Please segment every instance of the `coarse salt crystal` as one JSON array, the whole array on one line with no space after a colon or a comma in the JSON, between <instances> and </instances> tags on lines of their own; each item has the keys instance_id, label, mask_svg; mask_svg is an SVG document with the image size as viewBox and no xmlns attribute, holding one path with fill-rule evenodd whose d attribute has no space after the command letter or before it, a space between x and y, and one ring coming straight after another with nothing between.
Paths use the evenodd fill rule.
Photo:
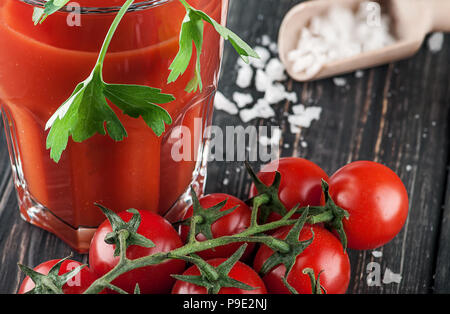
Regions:
<instances>
[{"instance_id":1,"label":"coarse salt crystal","mask_svg":"<svg viewBox=\"0 0 450 314\"><path fill-rule=\"evenodd\" d=\"M334 77L333 80L334 84L339 87L345 86L347 84L347 80L345 78L339 77Z\"/></svg>"},{"instance_id":2,"label":"coarse salt crystal","mask_svg":"<svg viewBox=\"0 0 450 314\"><path fill-rule=\"evenodd\" d=\"M381 251L372 251L372 255L376 258L381 258L383 256L383 252Z\"/></svg>"},{"instance_id":3,"label":"coarse salt crystal","mask_svg":"<svg viewBox=\"0 0 450 314\"><path fill-rule=\"evenodd\" d=\"M272 84L273 83L271 79L264 70L261 69L257 69L255 79L255 87L257 91L261 92L265 92Z\"/></svg>"},{"instance_id":4,"label":"coarse salt crystal","mask_svg":"<svg viewBox=\"0 0 450 314\"><path fill-rule=\"evenodd\" d=\"M269 46L270 51L274 53L278 53L278 45L275 43L271 43Z\"/></svg>"},{"instance_id":5,"label":"coarse salt crystal","mask_svg":"<svg viewBox=\"0 0 450 314\"><path fill-rule=\"evenodd\" d=\"M221 92L217 91L215 97L214 103L214 107L219 110L222 110L232 115L238 114L238 110L235 104L226 98Z\"/></svg>"},{"instance_id":6,"label":"coarse salt crystal","mask_svg":"<svg viewBox=\"0 0 450 314\"><path fill-rule=\"evenodd\" d=\"M240 87L241 88L246 88L250 86L252 81L253 75L254 74L253 69L249 65L244 63L239 69L236 81L236 85Z\"/></svg>"},{"instance_id":7,"label":"coarse salt crystal","mask_svg":"<svg viewBox=\"0 0 450 314\"><path fill-rule=\"evenodd\" d=\"M287 78L285 74L285 68L281 61L280 60L276 58L272 58L267 64L265 71L271 78L274 81L283 81Z\"/></svg>"},{"instance_id":8,"label":"coarse salt crystal","mask_svg":"<svg viewBox=\"0 0 450 314\"><path fill-rule=\"evenodd\" d=\"M254 67L258 69L263 69L270 58L271 57L270 52L269 50L263 47L259 46L258 46L254 48L254 51L258 54L260 58L259 59L255 58L251 58L250 60L250 64Z\"/></svg>"},{"instance_id":9,"label":"coarse salt crystal","mask_svg":"<svg viewBox=\"0 0 450 314\"><path fill-rule=\"evenodd\" d=\"M441 51L443 46L444 38L444 34L441 32L434 32L429 38L427 43L428 45L429 50L434 53Z\"/></svg>"},{"instance_id":10,"label":"coarse salt crystal","mask_svg":"<svg viewBox=\"0 0 450 314\"><path fill-rule=\"evenodd\" d=\"M357 70L355 73L355 77L358 78L362 78L364 76L364 72L361 70Z\"/></svg>"},{"instance_id":11,"label":"coarse salt crystal","mask_svg":"<svg viewBox=\"0 0 450 314\"><path fill-rule=\"evenodd\" d=\"M252 103L253 102L253 98L251 94L246 93L234 92L233 95L233 99L236 104L237 104L238 108L242 108Z\"/></svg>"},{"instance_id":12,"label":"coarse salt crystal","mask_svg":"<svg viewBox=\"0 0 450 314\"><path fill-rule=\"evenodd\" d=\"M267 119L275 116L275 112L274 111L268 102L263 99L259 99L255 105L252 108L248 109L242 109L240 112L240 117L243 122L246 123L254 119L258 118L262 118Z\"/></svg>"},{"instance_id":13,"label":"coarse salt crystal","mask_svg":"<svg viewBox=\"0 0 450 314\"><path fill-rule=\"evenodd\" d=\"M299 134L301 132L301 128L300 128L297 126L293 124L290 124L290 132L293 134Z\"/></svg>"},{"instance_id":14,"label":"coarse salt crystal","mask_svg":"<svg viewBox=\"0 0 450 314\"><path fill-rule=\"evenodd\" d=\"M393 43L395 40L390 33L390 19L388 15L382 14L378 3L371 1L365 1L360 4L358 11L354 12L348 8L337 6L331 7L325 15L313 17L308 26L301 30L296 49L288 53L288 60L293 63L293 71L299 73L304 72L308 75L315 75L320 71L324 64L331 61L350 57L366 51L382 48Z\"/></svg>"},{"instance_id":15,"label":"coarse salt crystal","mask_svg":"<svg viewBox=\"0 0 450 314\"><path fill-rule=\"evenodd\" d=\"M288 122L292 125L298 128L299 127L310 128L312 121L320 119L320 115L323 108L317 106L305 107L302 105L298 105L293 107L294 115L288 115ZM298 129L293 128L295 132Z\"/></svg>"},{"instance_id":16,"label":"coarse salt crystal","mask_svg":"<svg viewBox=\"0 0 450 314\"><path fill-rule=\"evenodd\" d=\"M265 36L264 34L261 38L261 45L268 47L272 42L270 37L269 36L265 34Z\"/></svg>"}]
</instances>

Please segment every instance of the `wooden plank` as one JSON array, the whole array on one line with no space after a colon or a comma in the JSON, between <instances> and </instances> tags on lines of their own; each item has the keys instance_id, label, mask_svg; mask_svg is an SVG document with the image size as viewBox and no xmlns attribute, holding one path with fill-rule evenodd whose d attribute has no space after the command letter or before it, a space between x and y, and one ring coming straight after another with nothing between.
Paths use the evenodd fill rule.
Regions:
<instances>
[{"instance_id":1,"label":"wooden plank","mask_svg":"<svg viewBox=\"0 0 450 314\"><path fill-rule=\"evenodd\" d=\"M434 275L434 280L433 293L443 293L447 294L450 293L450 240L450 186L449 184L450 180L450 176L447 181L447 189L446 196L444 204L444 209L441 221L439 241L438 248L438 252L435 270ZM450 168L450 164L448 164L447 169L447 173Z\"/></svg>"},{"instance_id":2,"label":"wooden plank","mask_svg":"<svg viewBox=\"0 0 450 314\"><path fill-rule=\"evenodd\" d=\"M363 78L358 79L352 74L341 76L348 81L345 87L336 87L331 79L304 84L289 81L287 85L300 95L302 104L322 106L323 112L320 121L298 135L291 135L283 115L292 104L281 104L276 108L277 118L268 124L283 126L282 143L290 143L289 148L282 147L281 156L301 156L314 161L331 174L341 166L353 160L366 159L382 162L398 173L408 189L411 201L410 215L404 229L392 242L380 249L383 253L383 258L374 258L370 252L350 252L352 268L352 277L349 293L421 293L430 291L433 281L432 277L435 263L437 239L445 181L445 169L448 157L448 115L450 99L448 73L450 69L446 60L450 57L450 42L447 36L445 48L439 53L432 55L425 47L415 56L408 60L366 71ZM230 24L234 30L255 46L257 38L266 33L275 41L281 17L296 1L278 1L276 6L269 0L243 2L232 1ZM208 192L221 191L245 198L248 194L250 182L244 171L236 172L237 163L212 162L209 166ZM378 262L383 274L386 268L403 275L401 283L369 287L366 282L366 269L369 262ZM227 49L219 89L229 98L236 89L234 82L236 77L235 65L236 56ZM217 112L214 121L216 125L240 125L239 118L230 116L222 112ZM259 120L250 122L256 126L267 122ZM302 147L301 142L309 143L306 148Z\"/></svg>"}]
</instances>

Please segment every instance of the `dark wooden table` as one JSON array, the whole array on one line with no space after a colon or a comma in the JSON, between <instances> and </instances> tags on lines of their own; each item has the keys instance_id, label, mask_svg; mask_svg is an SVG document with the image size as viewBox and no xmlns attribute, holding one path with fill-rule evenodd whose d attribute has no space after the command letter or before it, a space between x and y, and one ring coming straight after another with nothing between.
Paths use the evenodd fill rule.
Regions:
<instances>
[{"instance_id":1,"label":"dark wooden table","mask_svg":"<svg viewBox=\"0 0 450 314\"><path fill-rule=\"evenodd\" d=\"M304 84L288 81L286 86L300 95L300 103L320 106L324 109L320 120L297 135L289 133L289 125L283 115L293 104L285 103L274 106L278 117L269 124L282 126L284 132L281 141L281 156L301 156L316 162L330 174L348 162L361 159L381 162L397 172L407 187L410 198L410 213L404 229L393 241L380 249L384 255L377 259L369 252L351 251L352 277L348 293L450 293L450 187L448 183L450 106L450 37L446 35L444 48L434 55L425 46L411 59L364 71L363 78L356 78L353 73L343 76L348 82L347 87L337 87L331 79ZM18 262L28 265L36 265L46 260L67 256L72 250L53 235L28 224L20 219L17 202L11 179L11 170L4 136L2 133L0 152L0 293L15 293L23 277L16 266ZM266 33L275 41L282 16L299 1L285 0L231 0L229 26L251 44L256 45L255 39ZM209 164L207 192L222 191L244 198L248 195L250 181L244 170L237 173L236 168L243 170L243 164L232 162L213 162ZM235 89L236 69L236 55L227 44L219 89L230 98ZM403 275L400 284L394 283L377 286L367 286L367 265L371 262L379 263L382 276L386 268ZM214 125L242 125L239 117L216 111ZM260 126L268 121L254 120L249 122ZM75 258L85 262L88 257L75 254ZM300 144L302 139L309 144L305 149Z\"/></svg>"}]
</instances>

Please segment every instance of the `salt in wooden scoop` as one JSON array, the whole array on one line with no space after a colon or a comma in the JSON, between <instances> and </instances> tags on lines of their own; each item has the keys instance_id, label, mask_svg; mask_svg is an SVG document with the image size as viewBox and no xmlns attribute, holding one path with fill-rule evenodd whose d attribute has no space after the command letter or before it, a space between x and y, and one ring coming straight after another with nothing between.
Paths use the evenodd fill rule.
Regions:
<instances>
[{"instance_id":1,"label":"salt in wooden scoop","mask_svg":"<svg viewBox=\"0 0 450 314\"><path fill-rule=\"evenodd\" d=\"M312 0L300 4L291 9L284 18L280 29L278 42L280 58L290 76L297 81L306 81L329 77L392 62L410 57L418 51L421 46L426 35L431 32L438 31L450 31L450 0L392 0L378 1L383 9L388 13L392 21L392 32L396 39L395 43L379 49L363 52L354 56L325 63L318 72L311 74L293 71L293 62L288 60L289 52L296 49L301 29L308 25L312 17L326 14L332 6L337 5L356 10L363 0Z\"/></svg>"}]
</instances>

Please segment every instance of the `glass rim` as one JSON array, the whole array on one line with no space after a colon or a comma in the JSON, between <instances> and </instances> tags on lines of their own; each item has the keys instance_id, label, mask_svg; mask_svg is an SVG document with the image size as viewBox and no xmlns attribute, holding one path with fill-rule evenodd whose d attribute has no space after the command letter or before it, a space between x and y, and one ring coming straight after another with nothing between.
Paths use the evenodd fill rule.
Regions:
<instances>
[{"instance_id":1,"label":"glass rim","mask_svg":"<svg viewBox=\"0 0 450 314\"><path fill-rule=\"evenodd\" d=\"M171 2L174 0L147 0L142 2L133 3L128 10L128 12L139 11L163 5L169 2ZM110 13L114 13L118 12L121 8L121 6L112 6L108 7L80 7L80 14L95 14ZM38 7L44 7L47 0L18 0L24 3ZM72 2L77 2L75 1L71 1L58 12L63 12L70 13L74 10L67 7Z\"/></svg>"}]
</instances>

